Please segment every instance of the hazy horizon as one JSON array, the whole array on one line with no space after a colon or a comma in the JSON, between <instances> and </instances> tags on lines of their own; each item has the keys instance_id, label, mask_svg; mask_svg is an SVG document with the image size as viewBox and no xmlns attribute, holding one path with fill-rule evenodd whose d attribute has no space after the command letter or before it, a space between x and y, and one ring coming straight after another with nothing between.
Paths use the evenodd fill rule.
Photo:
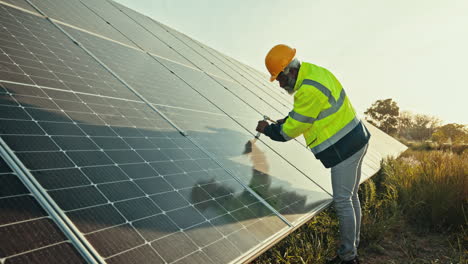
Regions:
<instances>
[{"instance_id":1,"label":"hazy horizon","mask_svg":"<svg viewBox=\"0 0 468 264\"><path fill-rule=\"evenodd\" d=\"M361 114L377 100L391 98L396 101L401 110L438 117L445 123L468 124L468 117L462 109L468 94L466 85L460 80L464 75L464 64L468 59L468 17L465 13L468 8L468 1L455 0L443 1L403 1L365 0L354 2L340 0L322 1L297 0L293 1L216 1L202 0L198 1L140 0L115 0L118 2L147 15L265 73L264 56L272 46L282 42L296 48L298 59L325 67L332 71L342 83L357 111Z\"/></svg>"}]
</instances>

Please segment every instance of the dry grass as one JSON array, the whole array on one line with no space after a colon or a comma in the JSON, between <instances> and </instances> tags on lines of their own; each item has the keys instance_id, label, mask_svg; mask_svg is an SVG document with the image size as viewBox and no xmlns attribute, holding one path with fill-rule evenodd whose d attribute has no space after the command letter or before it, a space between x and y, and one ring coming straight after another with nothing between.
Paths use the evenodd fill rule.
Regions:
<instances>
[{"instance_id":1,"label":"dry grass","mask_svg":"<svg viewBox=\"0 0 468 264\"><path fill-rule=\"evenodd\" d=\"M384 173L388 176L386 180L387 184L395 187L398 191L399 199L398 203L401 210L413 224L426 228L439 231L446 230L458 229L467 222L466 208L468 210L468 150L459 155L448 152L437 151L423 152L408 150L399 160L389 160L384 168Z\"/></svg>"}]
</instances>

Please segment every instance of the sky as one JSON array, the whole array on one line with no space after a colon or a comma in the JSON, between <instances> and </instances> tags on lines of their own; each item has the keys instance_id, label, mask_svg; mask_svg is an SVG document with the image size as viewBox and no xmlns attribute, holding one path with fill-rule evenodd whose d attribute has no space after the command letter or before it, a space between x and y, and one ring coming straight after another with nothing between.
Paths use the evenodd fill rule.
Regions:
<instances>
[{"instance_id":1,"label":"sky","mask_svg":"<svg viewBox=\"0 0 468 264\"><path fill-rule=\"evenodd\" d=\"M332 71L341 82L357 111L361 114L378 99L392 98L402 110L434 116L446 123L468 124L468 14L468 1L464 0L303 0L235 0L114 0L184 33L193 38L265 73L264 58L269 49L278 43L286 44L297 49L297 59L319 65Z\"/></svg>"}]
</instances>

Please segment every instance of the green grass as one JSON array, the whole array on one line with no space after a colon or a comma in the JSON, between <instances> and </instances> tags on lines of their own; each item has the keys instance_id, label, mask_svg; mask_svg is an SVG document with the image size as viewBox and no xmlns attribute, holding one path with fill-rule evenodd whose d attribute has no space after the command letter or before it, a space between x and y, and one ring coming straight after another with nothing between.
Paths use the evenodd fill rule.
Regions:
<instances>
[{"instance_id":1,"label":"green grass","mask_svg":"<svg viewBox=\"0 0 468 264\"><path fill-rule=\"evenodd\" d=\"M361 236L360 255L364 263L468 263L468 151L458 154L440 151L425 151L409 150L397 159L387 159L382 164L382 169L372 178L360 186L360 195L363 214ZM326 263L326 259L334 256L339 241L338 223L332 206L318 215L256 259L253 263Z\"/></svg>"}]
</instances>

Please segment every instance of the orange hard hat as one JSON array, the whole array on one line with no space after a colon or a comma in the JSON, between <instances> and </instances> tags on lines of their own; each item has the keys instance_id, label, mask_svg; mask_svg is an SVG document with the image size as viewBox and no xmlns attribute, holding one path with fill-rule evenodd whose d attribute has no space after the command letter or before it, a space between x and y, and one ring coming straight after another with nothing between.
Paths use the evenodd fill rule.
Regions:
<instances>
[{"instance_id":1,"label":"orange hard hat","mask_svg":"<svg viewBox=\"0 0 468 264\"><path fill-rule=\"evenodd\" d=\"M270 50L266 56L265 60L265 64L267 68L271 75L270 80L272 83L276 78L286 67L289 63L293 60L296 53L296 49L295 49L283 44L280 44L275 46Z\"/></svg>"}]
</instances>

